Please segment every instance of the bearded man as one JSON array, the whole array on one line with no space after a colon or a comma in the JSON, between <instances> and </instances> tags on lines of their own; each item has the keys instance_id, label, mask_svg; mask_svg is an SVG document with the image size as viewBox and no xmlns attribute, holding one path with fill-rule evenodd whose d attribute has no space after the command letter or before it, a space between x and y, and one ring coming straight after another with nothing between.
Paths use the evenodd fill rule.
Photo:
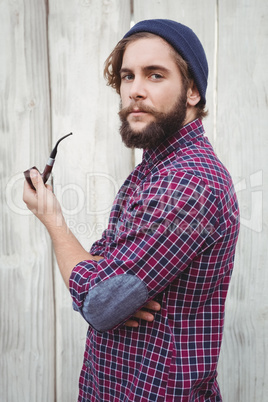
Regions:
<instances>
[{"instance_id":1,"label":"bearded man","mask_svg":"<svg viewBox=\"0 0 268 402\"><path fill-rule=\"evenodd\" d=\"M231 177L217 157L204 133L202 121L206 114L205 108L208 67L204 50L199 40L192 30L177 22L169 20L146 20L136 24L117 45L107 60L104 73L109 85L116 89L121 101L119 114L121 121L120 133L126 146L144 149L142 161L128 177L116 196L111 212L108 226L100 240L94 243L89 253L83 249L66 225L59 205L49 187L45 186L37 172L32 171L31 176L36 192L25 182L24 199L28 207L46 226L52 239L60 270L73 299L73 305L89 324L83 365L79 383L79 401L207 401L214 402L222 400L217 380L217 366L223 331L225 301L233 267L235 250L239 228L239 215L237 201Z\"/></svg>"}]
</instances>

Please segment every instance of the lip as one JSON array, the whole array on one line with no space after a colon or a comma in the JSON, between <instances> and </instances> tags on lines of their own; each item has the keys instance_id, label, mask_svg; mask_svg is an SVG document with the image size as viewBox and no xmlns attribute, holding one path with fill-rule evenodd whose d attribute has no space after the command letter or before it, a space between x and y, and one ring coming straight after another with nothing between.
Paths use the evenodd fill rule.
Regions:
<instances>
[{"instance_id":1,"label":"lip","mask_svg":"<svg viewBox=\"0 0 268 402\"><path fill-rule=\"evenodd\" d=\"M148 113L142 110L133 110L129 113L132 114L143 114Z\"/></svg>"}]
</instances>

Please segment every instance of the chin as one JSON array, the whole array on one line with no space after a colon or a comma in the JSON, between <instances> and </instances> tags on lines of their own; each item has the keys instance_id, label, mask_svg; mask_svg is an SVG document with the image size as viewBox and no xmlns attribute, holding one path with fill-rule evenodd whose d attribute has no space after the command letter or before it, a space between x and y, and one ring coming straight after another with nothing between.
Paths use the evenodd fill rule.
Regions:
<instances>
[{"instance_id":1,"label":"chin","mask_svg":"<svg viewBox=\"0 0 268 402\"><path fill-rule=\"evenodd\" d=\"M133 127L130 123L130 126L131 130L135 133L139 133L143 131L146 128L147 124L145 124L133 125Z\"/></svg>"}]
</instances>

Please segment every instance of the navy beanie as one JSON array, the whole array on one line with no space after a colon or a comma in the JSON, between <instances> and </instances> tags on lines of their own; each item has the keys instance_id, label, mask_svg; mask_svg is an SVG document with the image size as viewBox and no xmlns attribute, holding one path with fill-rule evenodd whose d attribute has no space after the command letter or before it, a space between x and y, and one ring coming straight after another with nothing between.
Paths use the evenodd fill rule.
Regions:
<instances>
[{"instance_id":1,"label":"navy beanie","mask_svg":"<svg viewBox=\"0 0 268 402\"><path fill-rule=\"evenodd\" d=\"M208 74L208 65L205 53L202 44L194 32L190 28L175 21L164 19L153 19L141 21L136 24L128 31L124 37L125 38L139 32L149 32L161 37L169 43L182 57L188 63L189 70L193 77L200 94L202 103L206 104L206 93Z\"/></svg>"}]
</instances>

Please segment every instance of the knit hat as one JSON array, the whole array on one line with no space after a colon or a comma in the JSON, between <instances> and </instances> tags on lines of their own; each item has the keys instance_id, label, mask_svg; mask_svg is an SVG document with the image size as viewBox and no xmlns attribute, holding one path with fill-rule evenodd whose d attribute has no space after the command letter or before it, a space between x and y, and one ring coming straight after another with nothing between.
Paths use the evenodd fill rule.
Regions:
<instances>
[{"instance_id":1,"label":"knit hat","mask_svg":"<svg viewBox=\"0 0 268 402\"><path fill-rule=\"evenodd\" d=\"M141 21L136 24L128 31L124 37L125 38L139 32L149 32L161 37L169 43L182 57L188 63L189 70L193 77L201 98L201 100L205 105L206 101L206 93L208 74L208 65L205 53L202 44L194 32L190 28L175 21L164 19L153 19Z\"/></svg>"}]
</instances>

